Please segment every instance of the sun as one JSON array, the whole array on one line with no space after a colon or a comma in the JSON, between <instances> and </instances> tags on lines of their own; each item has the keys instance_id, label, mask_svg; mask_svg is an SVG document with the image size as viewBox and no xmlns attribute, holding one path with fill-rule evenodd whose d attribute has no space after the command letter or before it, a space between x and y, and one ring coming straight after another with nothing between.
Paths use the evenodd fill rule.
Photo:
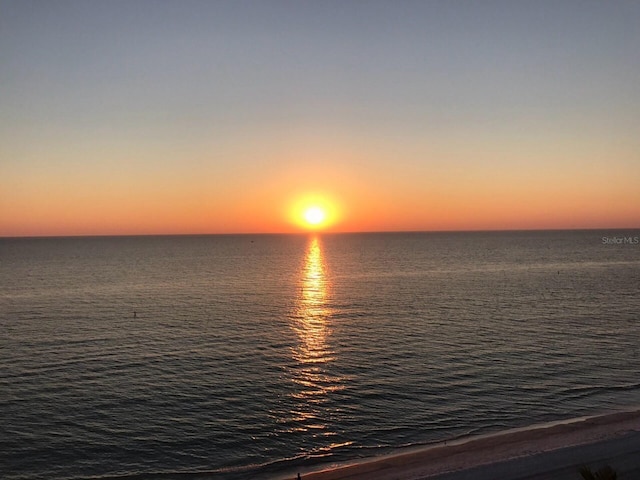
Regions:
<instances>
[{"instance_id":1,"label":"sun","mask_svg":"<svg viewBox=\"0 0 640 480\"><path fill-rule=\"evenodd\" d=\"M314 226L318 226L323 223L327 216L325 210L318 206L310 206L305 210L303 215L304 219L308 225Z\"/></svg>"},{"instance_id":2,"label":"sun","mask_svg":"<svg viewBox=\"0 0 640 480\"><path fill-rule=\"evenodd\" d=\"M317 231L331 229L338 223L341 217L341 211L338 204L334 198L324 193L315 193L309 194L301 195L293 199L289 206L288 213L289 221L299 229L310 231Z\"/></svg>"}]
</instances>

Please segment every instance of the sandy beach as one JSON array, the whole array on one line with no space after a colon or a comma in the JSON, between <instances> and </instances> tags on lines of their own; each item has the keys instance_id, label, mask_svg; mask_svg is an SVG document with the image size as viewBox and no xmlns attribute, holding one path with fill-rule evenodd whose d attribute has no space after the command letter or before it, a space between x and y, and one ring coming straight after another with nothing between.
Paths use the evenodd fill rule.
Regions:
<instances>
[{"instance_id":1,"label":"sandy beach","mask_svg":"<svg viewBox=\"0 0 640 480\"><path fill-rule=\"evenodd\" d=\"M597 469L608 463L616 469L621 480L640 478L640 409L541 425L461 440L446 444L441 444L418 450L363 461L356 464L339 465L319 471L301 472L302 480L412 480L425 479L448 480L525 480L548 480L581 479L578 470L583 464Z\"/></svg>"}]
</instances>

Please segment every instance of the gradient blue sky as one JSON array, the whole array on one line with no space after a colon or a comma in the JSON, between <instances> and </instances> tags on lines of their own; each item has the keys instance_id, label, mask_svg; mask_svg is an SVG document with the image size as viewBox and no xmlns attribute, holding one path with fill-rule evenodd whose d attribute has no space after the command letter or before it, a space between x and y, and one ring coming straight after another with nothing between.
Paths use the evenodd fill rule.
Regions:
<instances>
[{"instance_id":1,"label":"gradient blue sky","mask_svg":"<svg viewBox=\"0 0 640 480\"><path fill-rule=\"evenodd\" d=\"M636 1L313 1L0 1L0 235L259 232L296 230L287 212L296 200L310 194L327 198L337 209L335 230L399 230L640 227L640 2Z\"/></svg>"}]
</instances>

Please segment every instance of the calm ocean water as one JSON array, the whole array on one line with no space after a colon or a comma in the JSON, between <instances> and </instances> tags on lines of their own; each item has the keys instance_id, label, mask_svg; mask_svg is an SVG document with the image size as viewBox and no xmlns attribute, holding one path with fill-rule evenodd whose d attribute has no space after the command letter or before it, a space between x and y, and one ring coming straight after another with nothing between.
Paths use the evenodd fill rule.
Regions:
<instances>
[{"instance_id":1,"label":"calm ocean water","mask_svg":"<svg viewBox=\"0 0 640 480\"><path fill-rule=\"evenodd\" d=\"M0 239L0 477L5 479L148 478L223 478L238 479L279 477L316 465L378 455L396 449L640 404L640 244L603 242L603 237L640 237L640 230L606 231L326 235L318 236L274 235L33 239Z\"/></svg>"}]
</instances>

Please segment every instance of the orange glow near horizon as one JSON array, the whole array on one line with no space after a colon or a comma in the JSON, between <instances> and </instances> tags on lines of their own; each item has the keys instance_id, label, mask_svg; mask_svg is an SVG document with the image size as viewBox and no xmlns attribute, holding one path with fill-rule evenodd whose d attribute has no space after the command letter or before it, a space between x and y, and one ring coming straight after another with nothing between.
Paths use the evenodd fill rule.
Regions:
<instances>
[{"instance_id":1,"label":"orange glow near horizon","mask_svg":"<svg viewBox=\"0 0 640 480\"><path fill-rule=\"evenodd\" d=\"M637 228L640 223L640 213L637 208L640 197L630 175L598 171L583 178L566 175L558 179L527 177L527 182L505 173L483 178L479 169L474 177L457 176L455 181L434 171L423 181L418 171L404 177L388 175L383 179L369 172L343 166L349 158L330 152L322 152L316 156L304 155L314 160L314 167L295 166L245 179L242 183L230 183L211 190L207 178L190 177L173 181L169 177L143 179L136 185L130 178L127 183L86 181L79 177L37 177L30 188L18 182L10 183L0 199L0 236L134 235L163 234L297 233L303 231L341 232L402 231ZM337 159L321 163L320 158Z\"/></svg>"}]
</instances>

